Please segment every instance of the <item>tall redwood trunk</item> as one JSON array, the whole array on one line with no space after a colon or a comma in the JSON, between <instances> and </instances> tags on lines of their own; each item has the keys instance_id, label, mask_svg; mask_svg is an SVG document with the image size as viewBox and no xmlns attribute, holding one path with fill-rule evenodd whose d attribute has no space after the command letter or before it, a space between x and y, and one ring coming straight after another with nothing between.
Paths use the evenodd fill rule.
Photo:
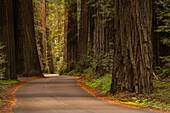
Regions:
<instances>
[{"instance_id":1,"label":"tall redwood trunk","mask_svg":"<svg viewBox=\"0 0 170 113\"><path fill-rule=\"evenodd\" d=\"M80 25L79 35L78 48L78 59L79 61L83 59L83 57L87 55L87 51L88 37L88 0L81 0L81 10Z\"/></svg>"},{"instance_id":2,"label":"tall redwood trunk","mask_svg":"<svg viewBox=\"0 0 170 113\"><path fill-rule=\"evenodd\" d=\"M29 76L30 74L34 74L40 75L41 71L40 66L36 44L35 34L34 29L33 12L33 7L32 0L15 0L15 34L16 52L16 59L17 65L16 63L17 69L17 73L19 74L23 74L27 76Z\"/></svg>"},{"instance_id":3,"label":"tall redwood trunk","mask_svg":"<svg viewBox=\"0 0 170 113\"><path fill-rule=\"evenodd\" d=\"M65 65L67 62L67 40L68 26L68 8L65 3L65 10L64 23L64 46L63 59L63 64ZM67 0L65 0L65 1L66 1Z\"/></svg>"},{"instance_id":4,"label":"tall redwood trunk","mask_svg":"<svg viewBox=\"0 0 170 113\"><path fill-rule=\"evenodd\" d=\"M3 52L7 55L6 59L7 63L4 65L0 66L0 68L4 68L5 66L6 70L5 75L5 79L17 79L16 73L15 58L15 48L14 25L14 16L13 12L14 8L13 7L14 3L13 5L13 0L0 0L0 42L2 42L5 47Z\"/></svg>"},{"instance_id":5,"label":"tall redwood trunk","mask_svg":"<svg viewBox=\"0 0 170 113\"><path fill-rule=\"evenodd\" d=\"M112 89L113 93L116 93L118 91L129 91L139 93L150 93L152 90L152 82L153 70L152 68L153 64L153 60L152 41L151 43L152 35L152 0L127 0L123 1L119 0L116 0L115 22L115 35L114 64L113 72Z\"/></svg>"},{"instance_id":6,"label":"tall redwood trunk","mask_svg":"<svg viewBox=\"0 0 170 113\"><path fill-rule=\"evenodd\" d=\"M51 45L50 38L49 34L50 36L50 32L48 28L46 27L47 43L47 64L49 67L49 71L50 73L54 73L54 68L53 57Z\"/></svg>"},{"instance_id":7,"label":"tall redwood trunk","mask_svg":"<svg viewBox=\"0 0 170 113\"><path fill-rule=\"evenodd\" d=\"M34 6L34 16L37 18L34 20L35 26L35 35L37 42L38 48L38 52L41 68L42 72L43 71L46 65L46 19L45 4L45 0L43 0L39 3L35 3Z\"/></svg>"},{"instance_id":8,"label":"tall redwood trunk","mask_svg":"<svg viewBox=\"0 0 170 113\"><path fill-rule=\"evenodd\" d=\"M77 1L75 0L71 1L68 1L68 8L69 6L68 13L68 26L67 41L67 68L68 70L66 71L70 71L75 68L75 64L77 63L77 40L78 42L77 37Z\"/></svg>"}]
</instances>

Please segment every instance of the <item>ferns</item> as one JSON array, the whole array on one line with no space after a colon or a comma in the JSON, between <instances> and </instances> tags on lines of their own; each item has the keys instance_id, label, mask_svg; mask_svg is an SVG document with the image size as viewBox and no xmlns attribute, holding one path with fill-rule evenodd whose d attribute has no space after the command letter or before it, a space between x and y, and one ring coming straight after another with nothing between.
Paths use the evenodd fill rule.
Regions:
<instances>
[{"instance_id":1,"label":"ferns","mask_svg":"<svg viewBox=\"0 0 170 113\"><path fill-rule=\"evenodd\" d=\"M0 44L0 67L1 65L0 70L0 79L3 79L4 77L4 73L6 68L3 67L3 64L7 62L5 60L6 56L3 52L3 50L5 46L1 43Z\"/></svg>"}]
</instances>

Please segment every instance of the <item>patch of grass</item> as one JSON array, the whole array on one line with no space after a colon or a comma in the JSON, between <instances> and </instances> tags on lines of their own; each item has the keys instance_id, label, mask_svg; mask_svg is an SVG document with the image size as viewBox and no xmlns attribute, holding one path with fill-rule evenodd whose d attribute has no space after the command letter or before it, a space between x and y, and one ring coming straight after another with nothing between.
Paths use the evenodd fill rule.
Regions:
<instances>
[{"instance_id":1,"label":"patch of grass","mask_svg":"<svg viewBox=\"0 0 170 113\"><path fill-rule=\"evenodd\" d=\"M19 82L20 81L10 80L0 80L0 84L5 85L15 84Z\"/></svg>"},{"instance_id":2,"label":"patch of grass","mask_svg":"<svg viewBox=\"0 0 170 113\"><path fill-rule=\"evenodd\" d=\"M30 78L37 78L39 77L33 76Z\"/></svg>"}]
</instances>

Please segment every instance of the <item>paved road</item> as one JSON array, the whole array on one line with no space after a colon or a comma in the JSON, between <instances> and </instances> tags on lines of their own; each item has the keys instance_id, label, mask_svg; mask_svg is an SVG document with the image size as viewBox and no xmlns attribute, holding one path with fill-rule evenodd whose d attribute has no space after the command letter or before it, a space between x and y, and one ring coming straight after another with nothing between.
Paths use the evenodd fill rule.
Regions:
<instances>
[{"instance_id":1,"label":"paved road","mask_svg":"<svg viewBox=\"0 0 170 113\"><path fill-rule=\"evenodd\" d=\"M55 76L53 75L48 78L39 80L31 81L31 82L24 85L18 89L15 93L17 100L16 104L13 108L14 112L17 113L155 113L153 112L147 111L130 108L114 104L109 103L102 100L100 100L92 96L85 91L79 86L77 84L76 77L60 76Z\"/></svg>"}]
</instances>

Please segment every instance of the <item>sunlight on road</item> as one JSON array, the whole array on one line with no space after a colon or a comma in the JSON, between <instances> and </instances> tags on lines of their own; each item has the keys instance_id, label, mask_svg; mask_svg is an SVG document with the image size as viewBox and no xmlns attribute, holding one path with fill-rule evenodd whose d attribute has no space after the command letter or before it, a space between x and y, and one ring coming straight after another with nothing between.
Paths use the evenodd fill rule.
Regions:
<instances>
[{"instance_id":1,"label":"sunlight on road","mask_svg":"<svg viewBox=\"0 0 170 113\"><path fill-rule=\"evenodd\" d=\"M48 78L51 77L56 77L60 75L58 74L44 74L44 77Z\"/></svg>"}]
</instances>

